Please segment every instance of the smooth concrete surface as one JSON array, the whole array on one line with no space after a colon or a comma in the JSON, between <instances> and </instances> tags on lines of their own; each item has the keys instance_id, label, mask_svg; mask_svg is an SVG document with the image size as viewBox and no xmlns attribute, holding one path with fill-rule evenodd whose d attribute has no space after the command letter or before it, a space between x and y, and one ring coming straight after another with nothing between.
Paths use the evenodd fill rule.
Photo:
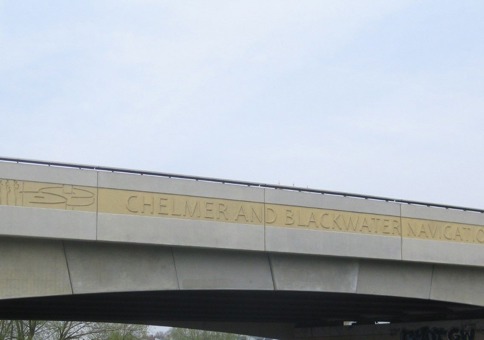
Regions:
<instances>
[{"instance_id":1,"label":"smooth concrete surface","mask_svg":"<svg viewBox=\"0 0 484 340\"><path fill-rule=\"evenodd\" d=\"M452 264L484 267L484 245L478 244L473 244L458 242L448 242L407 238L403 238L402 243L402 260L409 261L446 264Z\"/></svg>"},{"instance_id":2,"label":"smooth concrete surface","mask_svg":"<svg viewBox=\"0 0 484 340\"><path fill-rule=\"evenodd\" d=\"M299 192L273 189L266 189L265 196L265 202L269 204L276 204L317 208L365 213L394 216L400 216L400 205L395 203L371 200L348 197L343 197L319 194L315 193L303 193Z\"/></svg>"},{"instance_id":3,"label":"smooth concrete surface","mask_svg":"<svg viewBox=\"0 0 484 340\"><path fill-rule=\"evenodd\" d=\"M431 298L435 300L448 301L484 306L484 268L453 266L449 266L443 265L441 266L435 266L432 279L431 294Z\"/></svg>"},{"instance_id":4,"label":"smooth concrete surface","mask_svg":"<svg viewBox=\"0 0 484 340\"><path fill-rule=\"evenodd\" d=\"M281 254L272 254L270 257L272 265L275 286L277 290L308 291L334 292L349 293L356 293L358 278L358 261L354 259L344 259L328 257Z\"/></svg>"},{"instance_id":5,"label":"smooth concrete surface","mask_svg":"<svg viewBox=\"0 0 484 340\"><path fill-rule=\"evenodd\" d=\"M401 241L399 237L366 235L365 234L334 232L322 232L318 230L303 230L294 228L282 227L272 227L266 226L266 243L265 250L271 252L278 252L335 256L350 257L376 258L397 260L401 260Z\"/></svg>"},{"instance_id":6,"label":"smooth concrete surface","mask_svg":"<svg viewBox=\"0 0 484 340\"><path fill-rule=\"evenodd\" d=\"M100 214L98 216L98 240L103 241L126 242L184 246L252 250L264 251L264 230L263 226L204 221L198 221L168 218L161 218L108 214Z\"/></svg>"},{"instance_id":7,"label":"smooth concrete surface","mask_svg":"<svg viewBox=\"0 0 484 340\"><path fill-rule=\"evenodd\" d=\"M0 237L0 298L112 292L169 290L263 290L328 292L418 298L484 306L484 269L477 267L422 264L409 262L354 259L323 256L269 253L246 251L109 243L89 241L62 241L28 238Z\"/></svg>"},{"instance_id":8,"label":"smooth concrete surface","mask_svg":"<svg viewBox=\"0 0 484 340\"><path fill-rule=\"evenodd\" d=\"M0 235L24 236L60 239L96 240L96 214L89 212L70 211L38 208L30 208L11 206L0 206L0 214L1 218L0 225Z\"/></svg>"},{"instance_id":9,"label":"smooth concrete surface","mask_svg":"<svg viewBox=\"0 0 484 340\"><path fill-rule=\"evenodd\" d=\"M168 248L141 246L129 244L113 244L74 242L65 242L66 255L74 294L105 292L164 290L178 289L178 285L172 251Z\"/></svg>"},{"instance_id":10,"label":"smooth concrete surface","mask_svg":"<svg viewBox=\"0 0 484 340\"><path fill-rule=\"evenodd\" d=\"M23 164L0 162L0 179L7 179L31 181L75 185L97 187L97 172L68 168L44 166L37 165Z\"/></svg>"},{"instance_id":11,"label":"smooth concrete surface","mask_svg":"<svg viewBox=\"0 0 484 340\"><path fill-rule=\"evenodd\" d=\"M269 261L265 254L249 252L220 251L203 249L186 249L174 248L174 255L176 267L180 285L180 289L228 289L251 290L274 290Z\"/></svg>"},{"instance_id":12,"label":"smooth concrete surface","mask_svg":"<svg viewBox=\"0 0 484 340\"><path fill-rule=\"evenodd\" d=\"M215 183L191 180L174 179L141 175L99 172L99 187L106 188L140 191L151 192L157 192L182 195L229 199L244 201L259 202L264 202L264 189L242 186L230 185L226 185L219 183Z\"/></svg>"},{"instance_id":13,"label":"smooth concrete surface","mask_svg":"<svg viewBox=\"0 0 484 340\"><path fill-rule=\"evenodd\" d=\"M421 219L456 223L476 225L484 225L484 213L463 211L440 208L413 205L403 204L401 207L401 216L405 217Z\"/></svg>"},{"instance_id":14,"label":"smooth concrete surface","mask_svg":"<svg viewBox=\"0 0 484 340\"><path fill-rule=\"evenodd\" d=\"M427 299L430 299L430 290L432 279L433 266L428 264L424 264L403 262L396 265L395 262L385 261L362 261L359 266L358 279L358 286L357 293L362 294L393 296Z\"/></svg>"},{"instance_id":15,"label":"smooth concrete surface","mask_svg":"<svg viewBox=\"0 0 484 340\"><path fill-rule=\"evenodd\" d=\"M59 295L71 294L72 292L69 280L69 275L63 247L62 241L44 240L37 240L16 238L0 237L0 299L23 297L29 297Z\"/></svg>"}]
</instances>

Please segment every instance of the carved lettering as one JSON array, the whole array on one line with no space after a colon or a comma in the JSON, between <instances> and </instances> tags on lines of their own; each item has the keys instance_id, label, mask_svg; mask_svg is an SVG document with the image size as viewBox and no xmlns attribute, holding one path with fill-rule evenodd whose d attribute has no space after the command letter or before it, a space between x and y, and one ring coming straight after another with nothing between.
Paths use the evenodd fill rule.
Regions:
<instances>
[{"instance_id":1,"label":"carved lettering","mask_svg":"<svg viewBox=\"0 0 484 340\"><path fill-rule=\"evenodd\" d=\"M331 228L328 222L329 216L329 214L328 213L324 213L321 215L320 222L320 226L325 229L329 229Z\"/></svg>"},{"instance_id":2,"label":"carved lettering","mask_svg":"<svg viewBox=\"0 0 484 340\"><path fill-rule=\"evenodd\" d=\"M401 235L400 224L399 220L393 220L392 223L393 231L393 235Z\"/></svg>"},{"instance_id":3,"label":"carved lettering","mask_svg":"<svg viewBox=\"0 0 484 340\"><path fill-rule=\"evenodd\" d=\"M286 217L285 224L288 225L293 225L294 223L294 215L291 209L286 209Z\"/></svg>"},{"instance_id":4,"label":"carved lettering","mask_svg":"<svg viewBox=\"0 0 484 340\"><path fill-rule=\"evenodd\" d=\"M361 225L361 229L360 227L361 231L367 230L365 231L369 233L371 231L370 224L368 221L370 219L365 218L364 217L363 222Z\"/></svg>"},{"instance_id":5,"label":"carved lettering","mask_svg":"<svg viewBox=\"0 0 484 340\"><path fill-rule=\"evenodd\" d=\"M147 196L149 197L143 196L142 199L142 206L141 210L143 214L153 214L154 212L154 197L152 196Z\"/></svg>"},{"instance_id":6,"label":"carved lettering","mask_svg":"<svg viewBox=\"0 0 484 340\"><path fill-rule=\"evenodd\" d=\"M230 223L242 223L319 230L323 232L338 232L390 236L401 236L429 240L484 244L484 226L478 225L403 217L401 218L383 215L310 207L295 206L181 195L78 186L74 185L33 182L8 179L0 179L0 205L99 212L115 214L126 214L189 219L214 220Z\"/></svg>"},{"instance_id":7,"label":"carved lettering","mask_svg":"<svg viewBox=\"0 0 484 340\"><path fill-rule=\"evenodd\" d=\"M263 219L262 214L263 214L262 210L262 206L258 209L252 206L251 209L251 222L254 223L262 223Z\"/></svg>"},{"instance_id":8,"label":"carved lettering","mask_svg":"<svg viewBox=\"0 0 484 340\"><path fill-rule=\"evenodd\" d=\"M484 243L484 231L483 229L479 229L477 232L476 238L479 243Z\"/></svg>"},{"instance_id":9,"label":"carved lettering","mask_svg":"<svg viewBox=\"0 0 484 340\"><path fill-rule=\"evenodd\" d=\"M213 202L205 202L205 218L210 219L214 219L213 210Z\"/></svg>"},{"instance_id":10,"label":"carved lettering","mask_svg":"<svg viewBox=\"0 0 484 340\"><path fill-rule=\"evenodd\" d=\"M177 208L176 199L172 199L171 202L172 200L172 204L171 215L174 216L182 216L182 211L178 211ZM162 197L161 199L163 199Z\"/></svg>"},{"instance_id":11,"label":"carved lettering","mask_svg":"<svg viewBox=\"0 0 484 340\"><path fill-rule=\"evenodd\" d=\"M453 226L449 225L446 225L444 228L444 234L443 232L444 237L448 240L453 240Z\"/></svg>"},{"instance_id":12,"label":"carved lettering","mask_svg":"<svg viewBox=\"0 0 484 340\"><path fill-rule=\"evenodd\" d=\"M185 216L188 216L192 218L195 217L200 218L201 215L199 202L195 201L192 208L192 206L189 201L186 201L185 204Z\"/></svg>"},{"instance_id":13,"label":"carved lettering","mask_svg":"<svg viewBox=\"0 0 484 340\"><path fill-rule=\"evenodd\" d=\"M317 223L315 215L312 211L311 213L308 221L308 227L317 227Z\"/></svg>"},{"instance_id":14,"label":"carved lettering","mask_svg":"<svg viewBox=\"0 0 484 340\"><path fill-rule=\"evenodd\" d=\"M247 216L243 205L240 205L238 212L236 216L236 221L239 222L239 219L242 218L244 219L244 222L248 222Z\"/></svg>"},{"instance_id":15,"label":"carved lettering","mask_svg":"<svg viewBox=\"0 0 484 340\"><path fill-rule=\"evenodd\" d=\"M416 227L416 223L408 222L407 227L408 225L408 231L411 232L411 235L409 234L406 236L414 236L415 238L418 234L419 229L417 225Z\"/></svg>"},{"instance_id":16,"label":"carved lettering","mask_svg":"<svg viewBox=\"0 0 484 340\"><path fill-rule=\"evenodd\" d=\"M218 206L218 218L220 221L222 215L225 221L229 220L228 219L226 215L227 209L227 208L226 204L222 203L219 203Z\"/></svg>"},{"instance_id":17,"label":"carved lettering","mask_svg":"<svg viewBox=\"0 0 484 340\"><path fill-rule=\"evenodd\" d=\"M392 232L392 230L390 224L390 220L388 219L383 219L383 226L382 233L387 234L391 234Z\"/></svg>"},{"instance_id":18,"label":"carved lettering","mask_svg":"<svg viewBox=\"0 0 484 340\"><path fill-rule=\"evenodd\" d=\"M138 196L133 195L128 198L126 207L128 211L132 212L133 213L138 213L138 208L137 210L135 203L136 205L136 201L138 197Z\"/></svg>"},{"instance_id":19,"label":"carved lettering","mask_svg":"<svg viewBox=\"0 0 484 340\"><path fill-rule=\"evenodd\" d=\"M273 224L277 219L277 215L274 209L268 207L267 209L266 207L265 220L267 224Z\"/></svg>"},{"instance_id":20,"label":"carved lettering","mask_svg":"<svg viewBox=\"0 0 484 340\"><path fill-rule=\"evenodd\" d=\"M168 207L168 199L164 197L163 197L159 199L159 209L158 214L163 215L167 215L169 214Z\"/></svg>"},{"instance_id":21,"label":"carved lettering","mask_svg":"<svg viewBox=\"0 0 484 340\"><path fill-rule=\"evenodd\" d=\"M350 215L349 215L346 221L343 217L343 220L346 227L346 230L356 232L358 227L359 218L357 216L356 218Z\"/></svg>"}]
</instances>

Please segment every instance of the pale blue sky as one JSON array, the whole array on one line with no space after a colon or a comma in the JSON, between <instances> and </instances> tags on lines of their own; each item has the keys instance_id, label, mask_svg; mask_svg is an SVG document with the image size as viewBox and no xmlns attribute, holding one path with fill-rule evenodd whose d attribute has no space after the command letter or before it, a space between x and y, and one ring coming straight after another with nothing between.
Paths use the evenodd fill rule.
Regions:
<instances>
[{"instance_id":1,"label":"pale blue sky","mask_svg":"<svg viewBox=\"0 0 484 340\"><path fill-rule=\"evenodd\" d=\"M480 1L193 1L0 1L0 112L2 120L0 155L4 156L91 164L292 185L484 208L484 2Z\"/></svg>"}]
</instances>

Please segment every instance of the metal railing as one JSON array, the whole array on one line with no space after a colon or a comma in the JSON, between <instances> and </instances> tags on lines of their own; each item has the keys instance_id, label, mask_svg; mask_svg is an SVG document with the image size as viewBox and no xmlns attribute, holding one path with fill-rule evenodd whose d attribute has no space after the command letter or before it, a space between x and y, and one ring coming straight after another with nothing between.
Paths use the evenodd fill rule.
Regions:
<instances>
[{"instance_id":1,"label":"metal railing","mask_svg":"<svg viewBox=\"0 0 484 340\"><path fill-rule=\"evenodd\" d=\"M176 174L151 171L137 170L122 168L79 164L23 159L4 157L0 157L0 162L6 162L24 164L28 164L57 167L79 169L131 174L152 176L170 178L209 182L243 186L293 191L354 198L387 202L391 202L403 204L425 206L446 209L474 212L480 213L484 213L484 209L470 208L466 207L425 202L392 198L335 191L332 191L300 187L279 185L246 181L241 181L226 179Z\"/></svg>"}]
</instances>

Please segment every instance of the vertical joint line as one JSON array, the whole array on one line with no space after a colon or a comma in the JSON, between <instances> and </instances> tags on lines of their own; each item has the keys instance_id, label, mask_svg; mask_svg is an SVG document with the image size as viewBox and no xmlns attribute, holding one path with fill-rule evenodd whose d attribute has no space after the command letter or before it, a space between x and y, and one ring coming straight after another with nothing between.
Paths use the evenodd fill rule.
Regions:
<instances>
[{"instance_id":1,"label":"vertical joint line","mask_svg":"<svg viewBox=\"0 0 484 340\"><path fill-rule=\"evenodd\" d=\"M266 190L264 187L263 192L263 215L262 213L263 221L263 226L264 230L263 237L263 243L264 251L267 251L266 240L266 201Z\"/></svg>"},{"instance_id":2,"label":"vertical joint line","mask_svg":"<svg viewBox=\"0 0 484 340\"><path fill-rule=\"evenodd\" d=\"M399 218L400 222L400 258L403 262L403 228L404 230L402 215L402 204L399 204L399 208L400 214Z\"/></svg>"},{"instance_id":3,"label":"vertical joint line","mask_svg":"<svg viewBox=\"0 0 484 340\"><path fill-rule=\"evenodd\" d=\"M176 264L174 253L174 251L173 247L170 247L171 251L172 258L174 267L175 273L178 289L180 290L180 285L178 273L177 269Z\"/></svg>"},{"instance_id":4,"label":"vertical joint line","mask_svg":"<svg viewBox=\"0 0 484 340\"><path fill-rule=\"evenodd\" d=\"M361 266L361 259L357 259L359 260L356 260L356 273L355 286L354 291L357 295L359 292L359 288L358 290L359 284L359 278Z\"/></svg>"},{"instance_id":5,"label":"vertical joint line","mask_svg":"<svg viewBox=\"0 0 484 340\"><path fill-rule=\"evenodd\" d=\"M428 298L430 300L432 296L432 292L433 286L434 276L435 268L436 264L432 264L431 279Z\"/></svg>"},{"instance_id":6,"label":"vertical joint line","mask_svg":"<svg viewBox=\"0 0 484 340\"><path fill-rule=\"evenodd\" d=\"M67 256L66 248L65 243L65 241L62 241L62 245L65 259L66 263L66 265L69 281L70 286L71 294L74 294L73 283L72 284L71 272L69 266L69 262Z\"/></svg>"},{"instance_id":7,"label":"vertical joint line","mask_svg":"<svg viewBox=\"0 0 484 340\"><path fill-rule=\"evenodd\" d=\"M277 284L275 278L273 267L272 259L272 255L271 254L267 254L268 258L269 264L271 275L272 280L273 284L274 291L277 291L278 289Z\"/></svg>"},{"instance_id":8,"label":"vertical joint line","mask_svg":"<svg viewBox=\"0 0 484 340\"><path fill-rule=\"evenodd\" d=\"M96 232L95 238L96 242L98 239L98 233L99 215L99 197L100 199L99 190L99 171L96 171L96 220L95 218L96 222L95 234Z\"/></svg>"}]
</instances>

